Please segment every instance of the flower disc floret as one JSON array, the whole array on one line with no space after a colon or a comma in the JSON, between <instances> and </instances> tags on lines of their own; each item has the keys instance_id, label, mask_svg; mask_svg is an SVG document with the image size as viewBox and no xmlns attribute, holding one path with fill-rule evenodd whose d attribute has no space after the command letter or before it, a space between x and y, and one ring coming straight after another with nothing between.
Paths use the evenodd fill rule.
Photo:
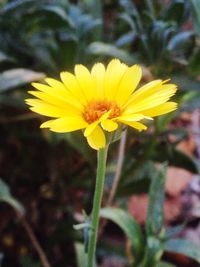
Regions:
<instances>
[{"instance_id":1,"label":"flower disc floret","mask_svg":"<svg viewBox=\"0 0 200 267\"><path fill-rule=\"evenodd\" d=\"M99 120L105 113L109 112L108 118L111 119L115 118L119 116L120 116L121 111L119 106L114 102L112 101L101 100L99 101L92 101L88 103L84 110L83 115L84 119L90 124L94 122Z\"/></svg>"}]
</instances>

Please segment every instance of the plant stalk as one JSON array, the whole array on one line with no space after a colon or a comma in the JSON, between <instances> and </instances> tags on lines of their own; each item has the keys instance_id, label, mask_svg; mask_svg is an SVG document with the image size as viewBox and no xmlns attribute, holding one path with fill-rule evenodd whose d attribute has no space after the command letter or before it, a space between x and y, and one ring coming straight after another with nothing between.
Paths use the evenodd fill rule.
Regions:
<instances>
[{"instance_id":1,"label":"plant stalk","mask_svg":"<svg viewBox=\"0 0 200 267\"><path fill-rule=\"evenodd\" d=\"M31 227L24 216L20 216L22 215L18 213L16 213L18 218L19 219L21 223L28 235L34 248L36 251L40 259L43 266L44 267L51 267L51 266L44 251L38 241Z\"/></svg>"},{"instance_id":2,"label":"plant stalk","mask_svg":"<svg viewBox=\"0 0 200 267\"><path fill-rule=\"evenodd\" d=\"M116 169L116 170L113 182L109 196L107 202L105 206L107 207L111 206L115 196L120 180L123 165L125 153L125 148L127 136L127 128L122 134L120 141L118 156L117 164Z\"/></svg>"},{"instance_id":3,"label":"plant stalk","mask_svg":"<svg viewBox=\"0 0 200 267\"><path fill-rule=\"evenodd\" d=\"M89 241L88 254L88 263L87 267L94 267L95 265L95 256L96 250L97 236L99 224L99 216L101 205L102 198L103 194L104 184L105 178L106 162L107 156L108 146L104 148L103 148L98 151L98 157L97 170L96 183L94 196L93 203L92 216L91 225L91 229Z\"/></svg>"}]
</instances>

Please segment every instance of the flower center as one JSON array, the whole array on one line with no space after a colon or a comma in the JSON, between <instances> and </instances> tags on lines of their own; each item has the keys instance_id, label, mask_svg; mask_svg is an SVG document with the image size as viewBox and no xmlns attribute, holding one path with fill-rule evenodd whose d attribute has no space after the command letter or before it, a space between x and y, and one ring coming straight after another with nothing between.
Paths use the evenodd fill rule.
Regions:
<instances>
[{"instance_id":1,"label":"flower center","mask_svg":"<svg viewBox=\"0 0 200 267\"><path fill-rule=\"evenodd\" d=\"M115 102L103 100L101 101L93 101L89 102L85 109L83 113L84 119L90 124L98 120L104 114L109 111L110 111L109 118L110 119L117 117L120 115L121 111L118 105Z\"/></svg>"}]
</instances>

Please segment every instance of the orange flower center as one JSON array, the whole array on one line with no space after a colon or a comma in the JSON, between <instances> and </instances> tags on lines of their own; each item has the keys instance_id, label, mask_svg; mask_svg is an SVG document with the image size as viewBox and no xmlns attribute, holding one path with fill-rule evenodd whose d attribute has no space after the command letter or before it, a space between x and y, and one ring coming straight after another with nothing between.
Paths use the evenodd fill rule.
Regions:
<instances>
[{"instance_id":1,"label":"orange flower center","mask_svg":"<svg viewBox=\"0 0 200 267\"><path fill-rule=\"evenodd\" d=\"M93 101L89 102L85 109L83 113L84 119L90 124L98 120L104 114L109 111L110 111L109 118L110 119L117 117L120 115L121 111L118 105L115 102L103 100L101 101Z\"/></svg>"}]
</instances>

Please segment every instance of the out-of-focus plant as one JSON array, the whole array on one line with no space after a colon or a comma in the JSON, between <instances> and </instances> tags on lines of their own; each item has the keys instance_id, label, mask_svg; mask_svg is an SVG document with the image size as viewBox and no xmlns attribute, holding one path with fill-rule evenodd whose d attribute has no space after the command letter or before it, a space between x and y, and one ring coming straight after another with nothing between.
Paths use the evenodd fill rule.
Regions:
<instances>
[{"instance_id":1,"label":"out-of-focus plant","mask_svg":"<svg viewBox=\"0 0 200 267\"><path fill-rule=\"evenodd\" d=\"M200 2L197 0L189 0L188 2L190 3L192 10L192 14L193 14L192 18L194 23L194 27L196 32L198 35L199 37L200 33Z\"/></svg>"},{"instance_id":2,"label":"out-of-focus plant","mask_svg":"<svg viewBox=\"0 0 200 267\"><path fill-rule=\"evenodd\" d=\"M196 44L195 51L193 55L190 60L190 65L189 63L188 69L189 73L195 77L199 75L200 69L199 65L200 55L200 10L200 2L197 0L191 0L187 2L191 3L190 4L192 16L191 18L195 32L196 36L197 36L196 40Z\"/></svg>"},{"instance_id":3,"label":"out-of-focus plant","mask_svg":"<svg viewBox=\"0 0 200 267\"><path fill-rule=\"evenodd\" d=\"M125 0L121 0L120 3L125 12L120 13L119 17L123 22L129 26L130 31L122 36L116 41L119 46L130 45L136 48L137 57L139 58L148 65L151 65L155 74L169 73L174 69L174 65L178 64L183 65L187 64L190 57L193 51L194 45L194 30L189 28L187 30L183 28L188 26L185 24L189 22L190 11L188 1L180 0L172 0L169 4L165 4L161 1L153 1L149 0L143 1L143 4L136 6L133 1Z\"/></svg>"},{"instance_id":4,"label":"out-of-focus plant","mask_svg":"<svg viewBox=\"0 0 200 267\"><path fill-rule=\"evenodd\" d=\"M43 267L50 267L50 265L43 250L42 249L31 228L25 217L25 209L21 203L11 194L9 186L1 179L0 180L0 202L4 202L8 204L13 208L16 213L16 216L21 223L28 235L32 244L39 256L42 263ZM22 259L22 266L28 266L24 263L29 264L29 266L40 266L40 264L36 264L36 265L34 263L28 255Z\"/></svg>"},{"instance_id":5,"label":"out-of-focus plant","mask_svg":"<svg viewBox=\"0 0 200 267\"><path fill-rule=\"evenodd\" d=\"M93 15L85 12L80 6L71 4L67 1L51 1L45 0L39 1L23 0L21 1L14 1L3 6L0 11L0 32L1 48L3 52L12 57L19 66L23 66L31 65L34 69L41 70L51 74L68 68L69 70L75 63L89 61L86 57L86 48L93 38L92 31L96 28L101 27L101 19L93 17Z\"/></svg>"},{"instance_id":6,"label":"out-of-focus plant","mask_svg":"<svg viewBox=\"0 0 200 267\"><path fill-rule=\"evenodd\" d=\"M119 2L121 9L115 22L118 27L113 27L116 39L112 44L95 43L90 45L89 49L91 53L103 55L105 50L111 57L113 53L117 54L119 51L119 58L124 56L123 60L128 62L133 61L139 61L151 67L152 70L155 75L165 75L170 73L174 70L178 70L182 67L184 67L190 63L190 57L194 54L195 40L195 32L191 25L192 11L190 1L180 0L172 0L167 4L162 1L157 1L147 0L139 2L128 0L119 0ZM126 52L123 56L124 49L128 49L130 53Z\"/></svg>"},{"instance_id":7,"label":"out-of-focus plant","mask_svg":"<svg viewBox=\"0 0 200 267\"><path fill-rule=\"evenodd\" d=\"M130 241L131 245L128 252L129 258L129 266L146 267L175 266L162 261L161 259L164 252L171 252L185 255L200 263L200 255L199 246L186 240L174 238L183 228L183 225L175 227L167 228L164 225L164 215L163 208L165 193L166 164L162 164L159 168L154 170L154 176L150 186L149 197L149 202L147 218L145 226L145 232L143 235L141 228L131 216L124 210L117 208L105 208L101 210L101 216L116 223L124 232Z\"/></svg>"},{"instance_id":8,"label":"out-of-focus plant","mask_svg":"<svg viewBox=\"0 0 200 267\"><path fill-rule=\"evenodd\" d=\"M121 8L117 16L113 16L112 30L116 33L112 37L112 41L108 43L110 39L106 42L95 42L90 44L88 48L89 53L103 57L108 56L112 57L115 56L127 63L130 64L139 62L148 66L154 76L161 76L167 78L170 76L173 81L178 84L179 88L183 91L183 94L191 96L191 89L197 92L195 97L190 99L190 109L195 108L199 106L199 90L200 84L196 77L199 72L199 57L200 53L198 32L199 24L198 1L172 0L167 3L163 1L156 1L148 0L142 1L120 0L119 4Z\"/></svg>"}]
</instances>

